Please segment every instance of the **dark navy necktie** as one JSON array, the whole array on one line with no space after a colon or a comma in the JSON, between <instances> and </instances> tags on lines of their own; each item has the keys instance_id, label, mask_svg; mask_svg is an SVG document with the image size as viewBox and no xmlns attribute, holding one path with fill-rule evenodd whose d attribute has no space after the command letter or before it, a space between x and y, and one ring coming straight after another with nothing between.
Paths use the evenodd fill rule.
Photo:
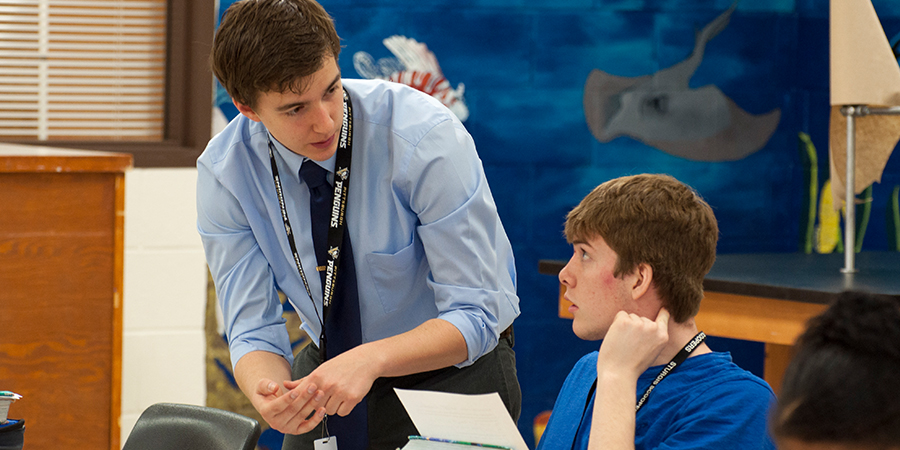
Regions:
<instances>
[{"instance_id":1,"label":"dark navy necktie","mask_svg":"<svg viewBox=\"0 0 900 450\"><path fill-rule=\"evenodd\" d=\"M349 233L345 230L342 241L338 266L338 277L337 284L329 311L325 318L326 348L326 357L330 359L362 343L359 304L356 275ZM333 189L326 179L328 171L311 160L306 160L300 167L300 178L306 183L310 193L310 215L313 241L318 265L325 266L328 260L327 247L329 224L332 212ZM346 450L365 449L367 445L367 405L365 397L347 417L331 416L327 419L328 430L331 435L339 437L338 441L341 449ZM326 271L319 271L324 292Z\"/></svg>"}]
</instances>

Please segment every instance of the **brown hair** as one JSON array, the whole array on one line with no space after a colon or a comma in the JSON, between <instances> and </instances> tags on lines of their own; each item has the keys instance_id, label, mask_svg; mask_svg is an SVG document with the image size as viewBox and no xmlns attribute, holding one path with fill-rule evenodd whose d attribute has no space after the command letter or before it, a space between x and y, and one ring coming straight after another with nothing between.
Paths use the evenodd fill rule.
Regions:
<instances>
[{"instance_id":1,"label":"brown hair","mask_svg":"<svg viewBox=\"0 0 900 450\"><path fill-rule=\"evenodd\" d=\"M613 179L598 186L589 194L568 214L565 226L565 236L570 243L577 241L585 242L598 236L619 256L614 274L618 277L631 272L641 263L649 264L653 270L653 283L664 305L678 324L696 315L703 295L702 280L714 263L718 231L717 222L709 205L691 188L668 175L642 174Z\"/></svg>"},{"instance_id":2,"label":"brown hair","mask_svg":"<svg viewBox=\"0 0 900 450\"><path fill-rule=\"evenodd\" d=\"M340 39L336 33L332 19L319 3L313 0L242 0L231 5L225 13L214 40L210 58L210 65L216 77L233 99L242 104L253 107L260 93L273 91L282 92L289 90L300 94L305 88L304 79L322 68L327 55L333 56L337 61L340 51Z\"/></svg>"}]
</instances>

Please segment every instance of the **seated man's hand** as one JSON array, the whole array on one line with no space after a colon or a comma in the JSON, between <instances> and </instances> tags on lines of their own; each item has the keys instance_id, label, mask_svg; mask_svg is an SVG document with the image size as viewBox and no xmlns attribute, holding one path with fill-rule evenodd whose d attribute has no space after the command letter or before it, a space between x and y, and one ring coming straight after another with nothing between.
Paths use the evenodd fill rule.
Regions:
<instances>
[{"instance_id":1,"label":"seated man's hand","mask_svg":"<svg viewBox=\"0 0 900 450\"><path fill-rule=\"evenodd\" d=\"M304 390L287 391L280 388L277 383L271 380L261 379L250 399L252 404L272 428L286 434L303 434L315 428L325 415L324 398L324 393L312 384L305 386Z\"/></svg>"},{"instance_id":2,"label":"seated man's hand","mask_svg":"<svg viewBox=\"0 0 900 450\"><path fill-rule=\"evenodd\" d=\"M307 376L301 379L284 383L285 388L295 391L303 392L310 386L317 386L324 394L322 403L328 415L335 415L346 416L368 393L377 377L376 366L362 346L348 351L326 361Z\"/></svg>"},{"instance_id":3,"label":"seated man's hand","mask_svg":"<svg viewBox=\"0 0 900 450\"><path fill-rule=\"evenodd\" d=\"M652 365L668 342L668 323L670 315L666 308L661 308L655 321L634 314L630 314L623 311L618 312L600 347L597 365L598 369L598 374L602 371L625 371L624 375L636 378Z\"/></svg>"}]
</instances>

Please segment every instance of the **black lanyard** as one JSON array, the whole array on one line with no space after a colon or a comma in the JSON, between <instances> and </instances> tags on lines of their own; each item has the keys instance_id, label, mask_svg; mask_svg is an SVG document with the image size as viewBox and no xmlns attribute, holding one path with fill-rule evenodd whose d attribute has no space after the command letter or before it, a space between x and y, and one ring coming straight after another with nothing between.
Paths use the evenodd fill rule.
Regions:
<instances>
[{"instance_id":1,"label":"black lanyard","mask_svg":"<svg viewBox=\"0 0 900 450\"><path fill-rule=\"evenodd\" d=\"M323 285L323 311L320 317L303 269L288 216L282 188L275 158L275 145L267 135L273 177L284 225L294 260L308 295L313 304L321 329L319 344L320 357L324 360L325 352L325 327L324 323L330 309L337 283L340 252L345 226L345 212L348 198L350 169L352 150L352 104L349 94L343 90L343 121L338 143L335 166L332 200L332 212L329 224L327 243L328 247L325 268L325 281Z\"/></svg>"},{"instance_id":2,"label":"black lanyard","mask_svg":"<svg viewBox=\"0 0 900 450\"><path fill-rule=\"evenodd\" d=\"M679 365L684 362L689 355L704 341L706 337L705 333L701 331L693 338L688 343L660 372L643 394L636 404L635 411L639 411L646 402L650 394L661 381L667 376Z\"/></svg>"},{"instance_id":3,"label":"black lanyard","mask_svg":"<svg viewBox=\"0 0 900 450\"><path fill-rule=\"evenodd\" d=\"M682 364L693 351L704 341L706 337L705 333L701 331L695 337L690 340L684 348L680 350L670 362L664 367L653 381L647 388L641 397L637 402L635 408L635 412L639 411L646 402L650 394L662 380L670 374L678 365ZM595 380L589 391L584 409L586 413L591 400L596 390L597 380Z\"/></svg>"}]
</instances>

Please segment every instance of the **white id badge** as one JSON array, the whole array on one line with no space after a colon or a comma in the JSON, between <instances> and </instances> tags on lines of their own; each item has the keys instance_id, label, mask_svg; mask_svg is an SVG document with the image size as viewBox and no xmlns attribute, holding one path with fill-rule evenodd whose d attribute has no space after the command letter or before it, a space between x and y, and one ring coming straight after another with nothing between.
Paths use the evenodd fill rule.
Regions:
<instances>
[{"instance_id":1,"label":"white id badge","mask_svg":"<svg viewBox=\"0 0 900 450\"><path fill-rule=\"evenodd\" d=\"M336 436L330 436L325 438L319 439L314 441L314 450L336 450L338 449Z\"/></svg>"}]
</instances>

